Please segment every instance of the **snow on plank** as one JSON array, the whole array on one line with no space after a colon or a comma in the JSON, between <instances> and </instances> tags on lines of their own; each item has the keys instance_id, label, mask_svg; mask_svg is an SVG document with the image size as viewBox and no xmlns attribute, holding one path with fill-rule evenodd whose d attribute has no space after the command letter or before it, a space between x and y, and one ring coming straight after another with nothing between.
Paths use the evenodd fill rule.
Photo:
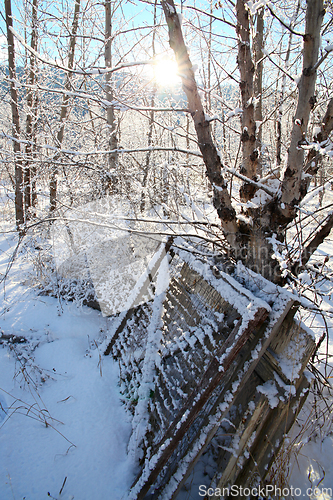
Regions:
<instances>
[{"instance_id":1,"label":"snow on plank","mask_svg":"<svg viewBox=\"0 0 333 500\"><path fill-rule=\"evenodd\" d=\"M214 439L224 420L230 420L229 409L238 401L259 404L253 415L264 415L269 422L272 416L267 395L256 392L256 386L270 381L290 388L295 404L300 400L300 391L286 377L268 347L273 346L277 354L290 342L295 330L293 319L297 306L296 297L241 266L230 275L223 272L223 267L199 259L190 254L177 250L169 266L169 274L163 267L168 266L166 258L158 262L161 268L155 281L157 291L154 299L131 310L119 328L109 351L119 361L121 388L125 404L133 414L131 439L128 448L140 467L140 472L132 486L129 498L140 500L148 498L171 500L175 498L201 455ZM254 416L242 438L243 452L253 438L248 431L258 424ZM229 458L228 472L242 474L233 462L234 451ZM300 367L300 377L313 348L311 344ZM280 401L279 415L289 415ZM263 467L267 465L269 459L268 452L263 454ZM170 274L168 286L166 275Z\"/></svg>"}]
</instances>

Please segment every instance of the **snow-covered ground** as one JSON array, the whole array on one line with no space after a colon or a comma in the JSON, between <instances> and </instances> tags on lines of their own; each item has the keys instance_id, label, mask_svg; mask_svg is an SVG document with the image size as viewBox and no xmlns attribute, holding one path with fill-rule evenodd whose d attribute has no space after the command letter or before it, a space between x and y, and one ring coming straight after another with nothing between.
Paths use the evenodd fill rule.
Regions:
<instances>
[{"instance_id":1,"label":"snow-covered ground","mask_svg":"<svg viewBox=\"0 0 333 500\"><path fill-rule=\"evenodd\" d=\"M331 388L322 389L325 400L315 391L308 398L295 426L290 434L290 442L294 444L293 449L295 453L291 462L289 483L295 488L300 488L303 495L309 487L314 494L305 495L312 499L328 500L333 497L333 368L333 294L332 281L319 279L317 285L323 294L323 300L320 307L325 313L324 317L320 315L311 315L304 320L315 334L317 341L326 329L328 334L321 345L318 352L318 359L322 360L314 366L326 377ZM333 236L332 231L330 235L320 246L314 257L313 261L317 260L322 262L325 255L329 257L328 270L333 268ZM328 192L330 199L333 192ZM306 285L307 274L304 280ZM308 296L313 295L308 292Z\"/></svg>"},{"instance_id":2,"label":"snow-covered ground","mask_svg":"<svg viewBox=\"0 0 333 500\"><path fill-rule=\"evenodd\" d=\"M131 420L120 400L118 381L118 365L112 358L103 356L99 344L107 333L109 320L97 311L52 297L38 294L30 253L26 250L18 253L6 278L1 284L0 297L0 329L3 334L24 337L27 342L9 344L5 342L0 343L0 500L41 500L45 498L87 500L118 500L127 498L127 492L135 476L135 465L126 453L131 431ZM330 411L326 411L325 419L318 420L318 429L314 432L317 415L313 410L313 400L309 399L291 438L304 430L302 437L291 451L300 450L296 458L291 459L289 483L294 488L300 488L303 496L308 497L307 488L320 488L310 497L325 500L333 497L329 491L322 493L322 488L333 488L333 443ZM1 227L0 242L0 279L4 277L17 243L16 233L6 233L10 228L4 220ZM198 478L189 478L193 488L180 494L181 500L203 498L199 495ZM318 318L311 324L319 339L323 329L323 322ZM320 249L330 256L332 242L328 241ZM331 293L328 288L326 300L328 311L332 310ZM327 404L331 405L333 400L327 392ZM328 341L329 352L333 353L332 341ZM326 340L320 351L325 353ZM310 421L302 425L310 414ZM318 401L318 409L324 404Z\"/></svg>"},{"instance_id":3,"label":"snow-covered ground","mask_svg":"<svg viewBox=\"0 0 333 500\"><path fill-rule=\"evenodd\" d=\"M1 305L0 328L5 335L17 335L26 338L28 343L6 345L0 343L0 500L26 499L37 500L52 498L90 500L123 499L133 479L133 465L127 456L126 449L131 429L129 417L119 399L118 376L118 367L111 357L100 357L100 352L93 341L99 339L107 327L107 320L102 314L87 307L78 308L72 303L59 302L56 298L40 295L23 279L28 275L30 263L21 254L15 262L1 291ZM0 273L3 278L8 261L16 244L16 237L2 234L0 248ZM65 478L66 482L60 494Z\"/></svg>"}]
</instances>

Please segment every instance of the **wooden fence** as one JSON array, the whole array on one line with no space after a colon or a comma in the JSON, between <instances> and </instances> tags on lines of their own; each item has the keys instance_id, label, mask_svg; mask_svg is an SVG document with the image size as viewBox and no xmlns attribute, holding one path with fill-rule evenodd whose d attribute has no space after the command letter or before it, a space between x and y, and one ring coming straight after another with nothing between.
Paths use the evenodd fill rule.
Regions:
<instances>
[{"instance_id":1,"label":"wooden fence","mask_svg":"<svg viewBox=\"0 0 333 500\"><path fill-rule=\"evenodd\" d=\"M121 387L124 400L133 417L129 452L135 455L139 466L139 472L130 492L130 498L141 500L150 498L171 500L175 498L204 451L218 438L220 452L216 462L216 472L211 486L220 489L233 484L245 487L263 481L285 434L290 429L307 394L309 384L303 372L315 348L313 337L293 318L299 305L293 295L241 266L232 277L224 272L218 263L208 262L184 253L173 256L171 274L165 287L168 264L168 252L160 252L160 259L154 261L154 273L149 273L156 289L154 300L138 307L134 307L115 322L113 334L106 351L119 361ZM225 421L232 424L231 431L223 432Z\"/></svg>"}]
</instances>

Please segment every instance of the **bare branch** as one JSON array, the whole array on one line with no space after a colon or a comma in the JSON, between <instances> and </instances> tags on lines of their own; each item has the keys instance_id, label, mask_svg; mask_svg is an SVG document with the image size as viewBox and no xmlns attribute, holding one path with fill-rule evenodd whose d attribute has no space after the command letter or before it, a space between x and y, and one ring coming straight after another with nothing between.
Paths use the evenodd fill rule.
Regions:
<instances>
[{"instance_id":1,"label":"bare branch","mask_svg":"<svg viewBox=\"0 0 333 500\"><path fill-rule=\"evenodd\" d=\"M188 9L193 10L200 13L205 15L208 16L213 19L224 23L233 28L236 28L235 24L223 18L219 17L216 16L209 12L205 11L193 6L189 6L185 5L185 8Z\"/></svg>"},{"instance_id":2,"label":"bare branch","mask_svg":"<svg viewBox=\"0 0 333 500\"><path fill-rule=\"evenodd\" d=\"M292 270L294 274L297 272L297 274L303 269L313 254L324 240L330 233L333 226L333 213L328 214L324 221L316 232L311 240L306 246L303 250L301 257L300 262L295 263Z\"/></svg>"},{"instance_id":3,"label":"bare branch","mask_svg":"<svg viewBox=\"0 0 333 500\"><path fill-rule=\"evenodd\" d=\"M314 141L320 143L318 144L325 142L328 138L330 134L333 129L333 98L329 101L326 112L321 122L320 126L320 130L316 133L314 137ZM309 167L306 172L312 175L316 173L318 169L318 161L320 157L317 150L314 148L309 151L307 159L307 164ZM312 164L314 161L314 165Z\"/></svg>"},{"instance_id":4,"label":"bare branch","mask_svg":"<svg viewBox=\"0 0 333 500\"><path fill-rule=\"evenodd\" d=\"M316 71L319 66L325 61L328 56L333 50L333 45L326 49L324 47L324 50L326 50L325 54L322 56L314 66L312 70L312 71Z\"/></svg>"},{"instance_id":5,"label":"bare branch","mask_svg":"<svg viewBox=\"0 0 333 500\"><path fill-rule=\"evenodd\" d=\"M206 168L206 174L213 186L214 190L214 205L221 220L226 238L233 249L237 248L236 234L237 230L236 214L231 202L226 183L222 175L222 166L220 157L212 139L209 122L206 118L198 91L193 69L183 37L179 19L173 0L162 0L162 5L168 26L169 32L169 43L175 54L183 84L183 88L187 97L189 110L193 119L195 128L198 138L198 143Z\"/></svg>"},{"instance_id":6,"label":"bare branch","mask_svg":"<svg viewBox=\"0 0 333 500\"><path fill-rule=\"evenodd\" d=\"M270 6L267 6L272 16L278 20L282 26L283 26L289 31L293 34L297 36L303 37L305 36L304 33L300 33L295 31L292 26L285 23L273 10Z\"/></svg>"},{"instance_id":7,"label":"bare branch","mask_svg":"<svg viewBox=\"0 0 333 500\"><path fill-rule=\"evenodd\" d=\"M39 60L44 63L48 65L62 70L67 73L82 75L98 75L116 72L125 68L144 65L148 65L153 64L153 61L138 61L126 63L122 63L114 67L110 68L102 68L84 69L86 68L78 69L73 69L47 59L41 55L36 51L30 47L20 35L11 27L11 32L20 43L31 53Z\"/></svg>"},{"instance_id":8,"label":"bare branch","mask_svg":"<svg viewBox=\"0 0 333 500\"><path fill-rule=\"evenodd\" d=\"M261 189L271 196L271 197L275 196L276 192L273 190L269 188L261 182L255 181L246 176L241 174L234 169L230 168L224 166L223 169L241 180L245 183L247 184L248 183L252 185L258 189Z\"/></svg>"}]
</instances>

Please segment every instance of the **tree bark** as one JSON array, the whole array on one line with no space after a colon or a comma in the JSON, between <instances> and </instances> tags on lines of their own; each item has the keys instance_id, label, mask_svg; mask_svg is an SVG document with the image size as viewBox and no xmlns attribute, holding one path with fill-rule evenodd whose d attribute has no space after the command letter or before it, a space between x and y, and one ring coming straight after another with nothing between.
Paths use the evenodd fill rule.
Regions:
<instances>
[{"instance_id":1,"label":"tree bark","mask_svg":"<svg viewBox=\"0 0 333 500\"><path fill-rule=\"evenodd\" d=\"M169 43L174 52L182 80L183 88L188 100L188 110L192 117L197 135L198 139L198 145L203 157L206 168L206 174L213 187L213 203L215 208L222 223L224 234L232 249L236 251L238 247L237 236L237 230L236 214L232 205L227 186L222 174L222 168L221 159L213 142L209 122L206 118L198 91L191 62L188 53L182 34L179 18L176 11L173 0L162 0L162 5L168 26L169 32Z\"/></svg>"},{"instance_id":2,"label":"tree bark","mask_svg":"<svg viewBox=\"0 0 333 500\"><path fill-rule=\"evenodd\" d=\"M20 120L18 106L18 97L16 85L16 74L15 57L14 40L12 31L13 25L11 4L11 0L5 0L5 10L7 34L8 54L8 63L10 82L11 108L12 114L12 131L14 140L13 143L15 170L15 204L16 226L18 231L21 231L24 223L23 174L23 168L21 154L21 149L19 141L20 135Z\"/></svg>"},{"instance_id":3,"label":"tree bark","mask_svg":"<svg viewBox=\"0 0 333 500\"><path fill-rule=\"evenodd\" d=\"M281 164L282 129L283 104L285 94L286 84L286 73L283 73L281 90L278 109L278 115L276 123L277 142L276 143L276 159L278 168ZM285 68L288 68L291 50L292 39L293 37L293 33L294 32L290 31L289 36L287 50L284 63ZM295 21L297 18L300 6L300 0L298 0L295 12L293 18L291 22L291 26L293 29Z\"/></svg>"},{"instance_id":4,"label":"tree bark","mask_svg":"<svg viewBox=\"0 0 333 500\"><path fill-rule=\"evenodd\" d=\"M28 108L26 120L26 132L27 140L31 142L26 145L25 180L25 209L28 218L30 208L35 207L37 203L36 182L36 168L30 164L33 163L33 156L36 149L37 131L37 113L38 97L36 91L33 90L33 86L36 84L37 78L36 71L37 73L36 58L32 51L30 54L30 67L27 79L28 86L27 95L27 104ZM33 51L37 52L37 42L38 38L37 27L37 8L38 0L33 0L32 4L31 29L31 41L30 45Z\"/></svg>"},{"instance_id":5,"label":"tree bark","mask_svg":"<svg viewBox=\"0 0 333 500\"><path fill-rule=\"evenodd\" d=\"M256 180L259 153L258 153L256 141L256 126L254 112L254 78L255 68L251 54L250 36L249 13L244 0L237 0L236 8L237 18L237 26L236 30L238 46L238 56L237 61L240 74L240 88L242 108L242 128L241 137L243 157L242 166L240 172L251 179ZM240 196L243 201L247 201L253 197L256 189L252 184L244 183L240 191Z\"/></svg>"},{"instance_id":6,"label":"tree bark","mask_svg":"<svg viewBox=\"0 0 333 500\"><path fill-rule=\"evenodd\" d=\"M256 148L259 153L257 168L257 173L260 177L262 174L262 130L261 123L263 119L262 108L263 75L263 56L264 34L264 8L260 8L257 13L256 26L256 34L254 40L254 64L255 68L254 79L254 95L255 101L254 112L254 116L256 127Z\"/></svg>"},{"instance_id":7,"label":"tree bark","mask_svg":"<svg viewBox=\"0 0 333 500\"><path fill-rule=\"evenodd\" d=\"M107 68L112 66L112 23L111 0L106 0L105 5L105 65ZM113 151L118 148L117 131L115 108L113 104L109 104L107 108L107 117L108 133L109 137L108 144L109 149ZM112 193L116 192L116 186L118 182L117 171L118 155L116 151L108 155L109 167L110 174L106 182L106 191L110 191ZM114 94L112 86L112 77L111 73L107 73L105 78L106 82L106 100L110 103L112 103L114 99Z\"/></svg>"},{"instance_id":8,"label":"tree bark","mask_svg":"<svg viewBox=\"0 0 333 500\"><path fill-rule=\"evenodd\" d=\"M75 0L74 14L70 39L68 58L68 67L70 71L74 66L74 61L76 41L80 9L80 0ZM68 115L69 98L68 94L64 93L62 103L60 115L60 127L57 134L57 144L61 147L64 138L65 122ZM56 209L57 203L57 186L58 168L54 167L51 177L50 184L50 211L52 212ZM68 92L71 88L72 73L69 71L66 76L64 87Z\"/></svg>"},{"instance_id":9,"label":"tree bark","mask_svg":"<svg viewBox=\"0 0 333 500\"><path fill-rule=\"evenodd\" d=\"M148 148L152 147L153 141L153 134L155 117L155 113L153 109L155 105L155 97L157 89L156 86L156 81L154 81L150 106L152 108L149 115L148 134ZM143 190L142 190L140 206L140 211L144 213L146 202L146 189L148 178L150 165L151 151L150 149L147 153L146 158L143 175L142 186ZM152 51L153 57L154 59L156 54L155 45L156 31L154 28L152 35ZM157 0L155 0L154 9L153 25L156 26L157 20Z\"/></svg>"},{"instance_id":10,"label":"tree bark","mask_svg":"<svg viewBox=\"0 0 333 500\"><path fill-rule=\"evenodd\" d=\"M306 25L303 47L303 72L298 86L299 92L298 102L292 130L290 146L289 145L287 164L282 181L281 190L280 207L281 217L280 222L286 224L295 218L296 209L301 197L301 176L303 167L304 155L304 151L301 147L306 141L307 130L310 113L314 106L315 102L315 84L317 76L317 71L313 69L318 59L319 48L320 44L320 31L324 13L323 4L323 0L307 0Z\"/></svg>"}]
</instances>

